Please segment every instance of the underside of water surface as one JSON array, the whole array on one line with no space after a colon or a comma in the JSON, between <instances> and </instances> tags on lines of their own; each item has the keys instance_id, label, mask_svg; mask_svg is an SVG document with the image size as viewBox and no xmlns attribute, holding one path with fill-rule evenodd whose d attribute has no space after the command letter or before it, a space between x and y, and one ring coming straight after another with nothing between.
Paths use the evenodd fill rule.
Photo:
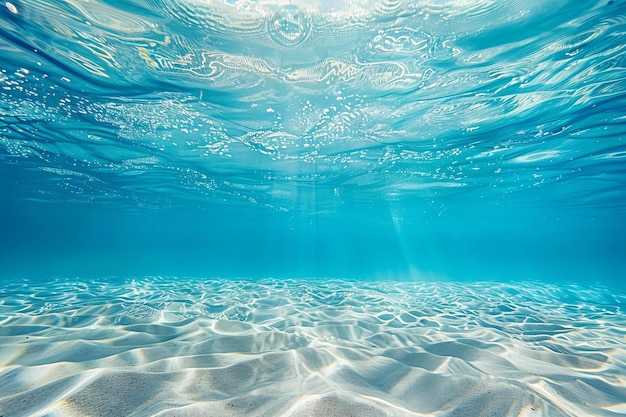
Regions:
<instances>
[{"instance_id":1,"label":"underside of water surface","mask_svg":"<svg viewBox=\"0 0 626 417\"><path fill-rule=\"evenodd\" d=\"M477 280L531 279L621 283L626 262L623 236L626 231L625 58L626 6L623 1L494 1L488 0L358 1L220 1L216 0L50 1L12 0L0 5L0 176L1 207L0 271L4 277L186 275L220 277L328 277Z\"/></svg>"}]
</instances>

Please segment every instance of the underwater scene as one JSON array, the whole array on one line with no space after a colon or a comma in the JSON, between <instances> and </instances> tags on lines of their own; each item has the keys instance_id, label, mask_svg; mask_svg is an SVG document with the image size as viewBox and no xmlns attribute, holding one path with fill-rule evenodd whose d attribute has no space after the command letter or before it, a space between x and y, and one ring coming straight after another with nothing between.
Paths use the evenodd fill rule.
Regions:
<instances>
[{"instance_id":1,"label":"underwater scene","mask_svg":"<svg viewBox=\"0 0 626 417\"><path fill-rule=\"evenodd\" d=\"M228 416L613 417L626 416L626 0L10 0L0 6L0 417Z\"/></svg>"}]
</instances>

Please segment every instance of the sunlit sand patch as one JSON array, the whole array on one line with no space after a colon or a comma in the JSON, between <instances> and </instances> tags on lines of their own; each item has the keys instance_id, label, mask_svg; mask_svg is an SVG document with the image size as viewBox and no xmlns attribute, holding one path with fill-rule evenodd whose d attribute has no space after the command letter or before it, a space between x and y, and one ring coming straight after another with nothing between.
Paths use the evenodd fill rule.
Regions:
<instances>
[{"instance_id":1,"label":"sunlit sand patch","mask_svg":"<svg viewBox=\"0 0 626 417\"><path fill-rule=\"evenodd\" d=\"M105 416L334 416L609 416L623 413L626 394L626 317L622 310L626 297L622 290L572 285L426 282L413 283L363 282L344 280L267 280L255 281L148 278L131 280L65 281L6 283L0 291L0 416Z\"/></svg>"}]
</instances>

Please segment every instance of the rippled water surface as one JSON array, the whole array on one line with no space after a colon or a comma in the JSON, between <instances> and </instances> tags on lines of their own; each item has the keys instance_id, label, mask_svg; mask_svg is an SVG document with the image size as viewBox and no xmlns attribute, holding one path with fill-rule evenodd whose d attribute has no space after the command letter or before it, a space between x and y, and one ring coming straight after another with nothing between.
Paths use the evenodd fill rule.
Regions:
<instances>
[{"instance_id":1,"label":"rippled water surface","mask_svg":"<svg viewBox=\"0 0 626 417\"><path fill-rule=\"evenodd\" d=\"M156 273L225 275L348 275L426 272L506 278L541 275L618 280L623 263L626 202L625 52L626 4L622 1L567 0L279 1L183 0L81 1L11 0L0 5L0 180L5 231L2 246L7 271L48 273ZM33 267L32 254L44 261Z\"/></svg>"}]
</instances>

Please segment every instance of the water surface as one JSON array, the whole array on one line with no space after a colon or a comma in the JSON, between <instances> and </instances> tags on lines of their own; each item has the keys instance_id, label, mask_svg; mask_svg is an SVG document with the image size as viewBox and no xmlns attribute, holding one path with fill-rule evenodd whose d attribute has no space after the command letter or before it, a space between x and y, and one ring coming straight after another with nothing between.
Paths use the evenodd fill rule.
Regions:
<instances>
[{"instance_id":1,"label":"water surface","mask_svg":"<svg viewBox=\"0 0 626 417\"><path fill-rule=\"evenodd\" d=\"M3 223L0 255L3 276L168 275L271 277L435 278L516 280L527 279L621 282L624 268L625 196L624 52L625 4L621 1L374 1L303 2L166 0L102 1L14 1L0 5L0 175Z\"/></svg>"}]
</instances>

